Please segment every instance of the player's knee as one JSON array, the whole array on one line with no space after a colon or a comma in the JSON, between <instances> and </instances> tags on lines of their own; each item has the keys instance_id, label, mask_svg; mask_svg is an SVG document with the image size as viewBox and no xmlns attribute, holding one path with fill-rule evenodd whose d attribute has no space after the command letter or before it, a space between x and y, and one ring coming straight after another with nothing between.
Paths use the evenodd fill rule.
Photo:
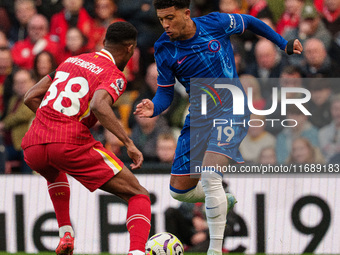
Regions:
<instances>
[{"instance_id":1,"label":"player's knee","mask_svg":"<svg viewBox=\"0 0 340 255\"><path fill-rule=\"evenodd\" d=\"M222 181L222 174L219 172L209 171L205 171L207 172L202 172L201 177L201 179L203 190L207 190L208 189L213 190L223 188Z\"/></svg>"},{"instance_id":2,"label":"player's knee","mask_svg":"<svg viewBox=\"0 0 340 255\"><path fill-rule=\"evenodd\" d=\"M145 195L149 197L150 198L149 192L142 186L140 185L138 193L139 194Z\"/></svg>"},{"instance_id":3,"label":"player's knee","mask_svg":"<svg viewBox=\"0 0 340 255\"><path fill-rule=\"evenodd\" d=\"M179 201L184 202L185 200L185 196L186 198L185 194L178 193L174 191L170 190L170 193L173 198Z\"/></svg>"},{"instance_id":4,"label":"player's knee","mask_svg":"<svg viewBox=\"0 0 340 255\"><path fill-rule=\"evenodd\" d=\"M170 186L170 193L173 198L179 201L184 202L191 202L191 199L193 196L194 189L195 187L188 190L182 190L174 189L174 188Z\"/></svg>"}]
</instances>

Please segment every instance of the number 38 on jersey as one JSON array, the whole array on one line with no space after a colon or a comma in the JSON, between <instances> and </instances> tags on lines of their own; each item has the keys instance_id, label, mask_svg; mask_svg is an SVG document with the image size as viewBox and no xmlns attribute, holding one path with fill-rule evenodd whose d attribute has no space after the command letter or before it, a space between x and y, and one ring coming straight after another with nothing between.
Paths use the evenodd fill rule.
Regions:
<instances>
[{"instance_id":1,"label":"number 38 on jersey","mask_svg":"<svg viewBox=\"0 0 340 255\"><path fill-rule=\"evenodd\" d=\"M80 99L84 97L88 94L89 90L89 85L87 80L83 77L76 77L68 79L70 74L62 71L58 71L55 76L55 78L48 91L45 99L41 103L40 108L46 106L50 101L55 100L52 105L53 109L66 115L71 117L79 114L81 108L81 104ZM58 87L59 83L61 86Z\"/></svg>"}]
</instances>

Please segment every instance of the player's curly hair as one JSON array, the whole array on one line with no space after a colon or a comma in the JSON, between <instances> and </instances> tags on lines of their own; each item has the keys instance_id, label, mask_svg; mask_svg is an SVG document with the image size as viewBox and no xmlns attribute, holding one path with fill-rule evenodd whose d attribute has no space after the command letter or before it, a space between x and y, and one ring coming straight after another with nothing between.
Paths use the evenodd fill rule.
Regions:
<instances>
[{"instance_id":1,"label":"player's curly hair","mask_svg":"<svg viewBox=\"0 0 340 255\"><path fill-rule=\"evenodd\" d=\"M131 23L127 22L116 22L111 24L108 28L105 36L105 40L107 43L118 44L122 44L128 41L133 41L137 40L137 30Z\"/></svg>"},{"instance_id":2,"label":"player's curly hair","mask_svg":"<svg viewBox=\"0 0 340 255\"><path fill-rule=\"evenodd\" d=\"M190 0L154 0L153 3L154 6L156 10L159 9L164 9L169 8L173 6L177 9L180 9L189 8L190 4Z\"/></svg>"}]
</instances>

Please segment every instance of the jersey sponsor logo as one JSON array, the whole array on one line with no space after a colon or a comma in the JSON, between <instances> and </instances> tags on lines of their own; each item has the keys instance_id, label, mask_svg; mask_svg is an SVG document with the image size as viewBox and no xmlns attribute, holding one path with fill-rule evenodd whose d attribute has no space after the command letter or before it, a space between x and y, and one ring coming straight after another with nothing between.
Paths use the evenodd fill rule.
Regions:
<instances>
[{"instance_id":1,"label":"jersey sponsor logo","mask_svg":"<svg viewBox=\"0 0 340 255\"><path fill-rule=\"evenodd\" d=\"M182 62L188 57L186 56L180 60L177 60L178 65L182 64Z\"/></svg>"},{"instance_id":2,"label":"jersey sponsor logo","mask_svg":"<svg viewBox=\"0 0 340 255\"><path fill-rule=\"evenodd\" d=\"M209 50L212 52L218 52L220 50L221 46L219 41L215 39L213 40L211 40L208 45Z\"/></svg>"},{"instance_id":3,"label":"jersey sponsor logo","mask_svg":"<svg viewBox=\"0 0 340 255\"><path fill-rule=\"evenodd\" d=\"M230 26L228 26L232 29L236 27L236 21L233 15L228 14L230 18Z\"/></svg>"}]
</instances>

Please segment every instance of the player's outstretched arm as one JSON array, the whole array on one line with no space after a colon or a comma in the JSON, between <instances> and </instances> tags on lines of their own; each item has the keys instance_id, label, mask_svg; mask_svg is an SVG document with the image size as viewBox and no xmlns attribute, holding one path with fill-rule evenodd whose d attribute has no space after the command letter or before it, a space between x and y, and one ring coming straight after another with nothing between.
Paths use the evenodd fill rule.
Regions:
<instances>
[{"instance_id":1,"label":"player's outstretched arm","mask_svg":"<svg viewBox=\"0 0 340 255\"><path fill-rule=\"evenodd\" d=\"M278 46L288 54L300 54L303 50L301 43L297 39L287 42L282 36L277 33L265 23L258 19L249 15L241 14L241 16L244 22L244 29L248 29L258 35L262 36L276 44Z\"/></svg>"},{"instance_id":2,"label":"player's outstretched arm","mask_svg":"<svg viewBox=\"0 0 340 255\"><path fill-rule=\"evenodd\" d=\"M153 116L154 110L154 105L152 101L148 99L143 99L141 103L139 103L136 107L136 111L135 109L134 114L140 117L144 118Z\"/></svg>"},{"instance_id":3,"label":"player's outstretched arm","mask_svg":"<svg viewBox=\"0 0 340 255\"><path fill-rule=\"evenodd\" d=\"M144 159L142 154L137 148L131 139L130 139L114 113L111 107L113 103L113 99L109 93L105 90L97 90L94 95L91 101L90 108L97 118L101 124L118 138L126 146L128 155L132 159L133 163L130 165L131 169L137 169L141 167Z\"/></svg>"},{"instance_id":4,"label":"player's outstretched arm","mask_svg":"<svg viewBox=\"0 0 340 255\"><path fill-rule=\"evenodd\" d=\"M24 97L24 104L34 112L36 112L40 105L42 101L52 82L50 76L46 76L43 78L31 88L28 90Z\"/></svg>"}]
</instances>

